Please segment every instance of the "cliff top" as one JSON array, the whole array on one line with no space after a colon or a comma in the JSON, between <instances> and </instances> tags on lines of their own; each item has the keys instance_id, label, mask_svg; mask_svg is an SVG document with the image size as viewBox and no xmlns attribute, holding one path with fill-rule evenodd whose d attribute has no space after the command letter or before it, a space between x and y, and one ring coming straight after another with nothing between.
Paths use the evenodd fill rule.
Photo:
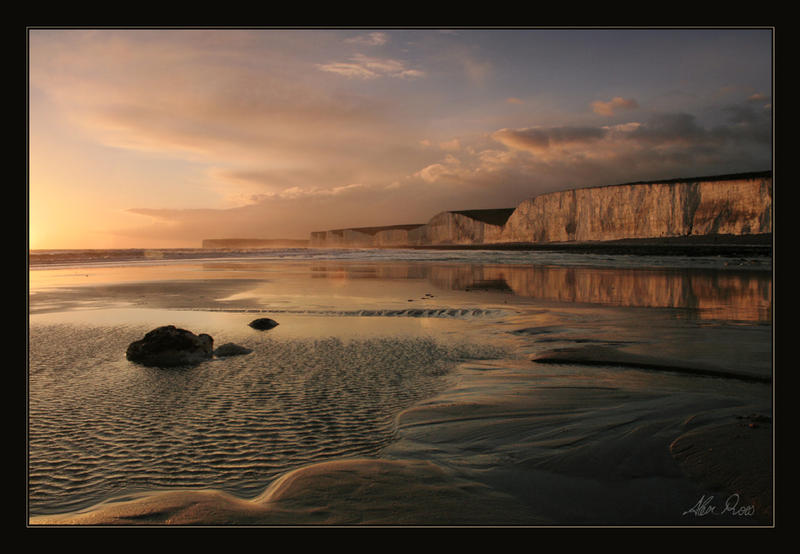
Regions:
<instances>
[{"instance_id":1,"label":"cliff top","mask_svg":"<svg viewBox=\"0 0 800 554\"><path fill-rule=\"evenodd\" d=\"M449 213L456 213L484 223L501 226L505 224L516 208L505 208L503 209L484 209L472 210L452 211Z\"/></svg>"},{"instance_id":2,"label":"cliff top","mask_svg":"<svg viewBox=\"0 0 800 554\"><path fill-rule=\"evenodd\" d=\"M351 228L335 229L328 232L341 233L344 231L354 231L366 234L374 235L381 231L392 230L410 230L424 226L424 224L402 224L398 225L385 226L371 227Z\"/></svg>"},{"instance_id":3,"label":"cliff top","mask_svg":"<svg viewBox=\"0 0 800 554\"><path fill-rule=\"evenodd\" d=\"M682 183L692 182L715 181L737 180L746 179L760 179L772 177L772 170L766 170L764 171L730 174L696 177L676 178L657 180L647 180L632 182L607 185L588 186L579 188L599 188L621 186L652 184L659 184ZM565 191L553 191L556 192L567 192ZM577 189L567 189L571 191Z\"/></svg>"}]
</instances>

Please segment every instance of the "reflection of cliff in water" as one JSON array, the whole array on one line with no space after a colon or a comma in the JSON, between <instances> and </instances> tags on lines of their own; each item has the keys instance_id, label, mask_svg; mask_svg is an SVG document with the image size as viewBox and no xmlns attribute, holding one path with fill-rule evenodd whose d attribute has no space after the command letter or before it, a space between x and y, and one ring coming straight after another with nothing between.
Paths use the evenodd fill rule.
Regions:
<instances>
[{"instance_id":1,"label":"reflection of cliff in water","mask_svg":"<svg viewBox=\"0 0 800 554\"><path fill-rule=\"evenodd\" d=\"M450 288L481 288L479 283L505 281L513 292L520 296L552 301L603 304L637 307L662 307L697 310L697 317L706 318L757 321L770 321L772 313L772 277L767 272L743 272L678 269L664 270L584 268L574 267L554 267L482 266L472 284L465 281L463 272L436 272L435 282L440 285L447 281L447 276L453 276Z\"/></svg>"},{"instance_id":2,"label":"reflection of cliff in water","mask_svg":"<svg viewBox=\"0 0 800 554\"><path fill-rule=\"evenodd\" d=\"M769 272L755 271L682 269L651 269L459 264L421 264L413 263L369 264L321 263L312 267L312 276L316 278L339 279L414 279L427 280L441 289L507 292L524 297L550 301L614 305L636 307L660 307L686 309L700 318L752 321L770 321L772 316L772 277Z\"/></svg>"},{"instance_id":3,"label":"reflection of cliff in water","mask_svg":"<svg viewBox=\"0 0 800 554\"><path fill-rule=\"evenodd\" d=\"M422 264L406 263L353 263L331 262L318 262L311 266L310 270L312 278L336 279L428 279L429 268Z\"/></svg>"}]
</instances>

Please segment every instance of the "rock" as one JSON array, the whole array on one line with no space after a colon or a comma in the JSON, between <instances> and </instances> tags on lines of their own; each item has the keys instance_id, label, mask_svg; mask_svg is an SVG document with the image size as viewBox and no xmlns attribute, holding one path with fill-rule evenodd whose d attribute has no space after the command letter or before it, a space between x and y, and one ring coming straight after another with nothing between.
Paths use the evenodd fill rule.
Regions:
<instances>
[{"instance_id":1,"label":"rock","mask_svg":"<svg viewBox=\"0 0 800 554\"><path fill-rule=\"evenodd\" d=\"M214 352L215 355L219 357L225 357L230 356L243 355L251 353L252 349L239 345L232 343L225 343L217 348Z\"/></svg>"},{"instance_id":2,"label":"rock","mask_svg":"<svg viewBox=\"0 0 800 554\"><path fill-rule=\"evenodd\" d=\"M170 325L157 328L149 332L141 339L130 344L125 355L128 360L147 366L170 367L185 365L193 365L211 358L213 351L213 338L207 334L196 335L189 331Z\"/></svg>"},{"instance_id":3,"label":"rock","mask_svg":"<svg viewBox=\"0 0 800 554\"><path fill-rule=\"evenodd\" d=\"M249 326L255 329L260 330L268 330L275 327L279 324L272 319L266 318L259 318L249 323Z\"/></svg>"}]
</instances>

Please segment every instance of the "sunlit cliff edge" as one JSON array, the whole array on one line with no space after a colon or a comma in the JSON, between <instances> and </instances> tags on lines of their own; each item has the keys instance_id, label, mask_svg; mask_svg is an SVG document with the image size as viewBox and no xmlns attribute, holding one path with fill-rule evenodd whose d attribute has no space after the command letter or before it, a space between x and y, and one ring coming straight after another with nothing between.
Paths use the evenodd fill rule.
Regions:
<instances>
[{"instance_id":1,"label":"sunlit cliff edge","mask_svg":"<svg viewBox=\"0 0 800 554\"><path fill-rule=\"evenodd\" d=\"M440 212L423 224L394 225L385 227L353 228L311 232L310 247L405 247L442 245L539 244L721 235L758 235L771 233L773 224L772 206L773 200L772 171L590 187L543 194L524 201L514 208Z\"/></svg>"}]
</instances>

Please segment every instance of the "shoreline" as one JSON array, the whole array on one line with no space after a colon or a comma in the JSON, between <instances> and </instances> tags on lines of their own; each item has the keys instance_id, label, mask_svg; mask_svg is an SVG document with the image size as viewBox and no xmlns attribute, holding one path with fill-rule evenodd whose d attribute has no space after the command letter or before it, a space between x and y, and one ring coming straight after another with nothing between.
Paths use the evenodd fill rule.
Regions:
<instances>
[{"instance_id":1,"label":"shoreline","mask_svg":"<svg viewBox=\"0 0 800 554\"><path fill-rule=\"evenodd\" d=\"M603 241L584 241L537 243L533 242L485 243L465 244L446 244L375 246L366 249L385 250L470 250L565 251L569 252L631 255L734 256L771 256L773 248L773 233L749 235L701 235L647 238L631 238ZM264 247L220 247L216 248L200 247L91 249L28 249L29 262L38 262L46 266L47 255L58 254L79 260L95 253L104 253L103 257L128 261L136 259L158 259L158 252L182 253L182 258L188 261L204 257L209 251L238 252L256 252L266 250L342 250L363 249L358 246L302 246L287 245Z\"/></svg>"},{"instance_id":2,"label":"shoreline","mask_svg":"<svg viewBox=\"0 0 800 554\"><path fill-rule=\"evenodd\" d=\"M686 256L697 257L710 256L743 257L751 256L760 257L768 257L772 255L773 247L773 235L769 233L756 235L699 235L684 237L674 237L623 239L608 241L584 242L537 243L454 244L446 244L419 246L407 246L408 249L453 250L499 250L522 251L559 251L588 254L655 256Z\"/></svg>"}]
</instances>

